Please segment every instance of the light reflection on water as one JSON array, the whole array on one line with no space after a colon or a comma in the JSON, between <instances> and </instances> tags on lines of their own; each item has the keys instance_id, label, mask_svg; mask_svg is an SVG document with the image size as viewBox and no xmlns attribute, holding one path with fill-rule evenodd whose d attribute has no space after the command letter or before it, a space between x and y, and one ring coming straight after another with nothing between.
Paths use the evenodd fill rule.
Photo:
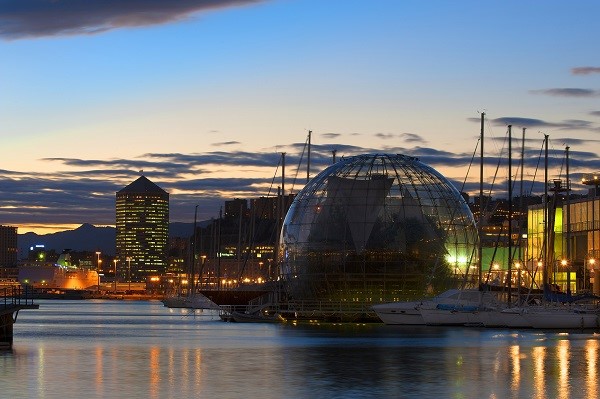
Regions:
<instances>
[{"instance_id":1,"label":"light reflection on water","mask_svg":"<svg viewBox=\"0 0 600 399\"><path fill-rule=\"evenodd\" d=\"M164 308L160 302L96 301L40 301L40 310L21 311L15 329L14 350L0 352L0 397L15 398L218 398L393 398L433 397L448 398L598 398L598 353L600 336L592 333L568 333L432 327L398 327L379 325L238 324L222 322L211 312L189 314Z\"/></svg>"}]
</instances>

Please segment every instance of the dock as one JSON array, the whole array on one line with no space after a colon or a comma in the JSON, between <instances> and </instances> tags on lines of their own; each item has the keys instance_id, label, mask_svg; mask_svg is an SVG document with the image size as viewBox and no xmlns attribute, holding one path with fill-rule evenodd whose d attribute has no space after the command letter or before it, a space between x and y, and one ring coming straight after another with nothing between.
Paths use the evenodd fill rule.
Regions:
<instances>
[{"instance_id":1,"label":"dock","mask_svg":"<svg viewBox=\"0 0 600 399\"><path fill-rule=\"evenodd\" d=\"M38 309L40 305L34 304L33 297L33 289L30 287L14 286L0 287L0 348L11 348L13 343L13 326L17 319L19 311L25 309Z\"/></svg>"}]
</instances>

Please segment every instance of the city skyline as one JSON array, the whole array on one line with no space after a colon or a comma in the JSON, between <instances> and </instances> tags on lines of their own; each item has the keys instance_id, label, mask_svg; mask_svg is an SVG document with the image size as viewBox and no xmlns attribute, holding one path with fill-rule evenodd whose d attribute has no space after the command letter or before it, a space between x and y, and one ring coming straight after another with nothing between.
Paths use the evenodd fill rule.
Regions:
<instances>
[{"instance_id":1,"label":"city skyline","mask_svg":"<svg viewBox=\"0 0 600 399\"><path fill-rule=\"evenodd\" d=\"M535 172L544 134L551 138L551 178L560 173L565 145L570 147L572 182L577 182L580 173L600 171L600 104L600 57L594 50L600 29L595 22L600 6L592 1L528 3L513 1L482 4L472 1L451 2L272 1L129 1L127 6L96 1L27 2L1 0L0 9L1 98L0 224L18 226L20 231L52 232L86 223L114 226L115 193L143 174L171 194L171 221L192 222L197 204L200 220L217 216L224 200L275 195L281 170L275 175L281 152L286 152L286 191L298 192L305 182L306 170L296 171L308 131L312 129L311 177L331 163L331 151L336 150L338 157L377 152L398 153L419 157L461 187L478 141L480 112L486 112L486 188L491 184L509 123L513 125L514 154L520 156L521 128L527 127L525 179L540 181L541 171ZM465 191L478 190L478 168L472 165ZM500 170L495 185L500 187L507 171Z\"/></svg>"}]
</instances>

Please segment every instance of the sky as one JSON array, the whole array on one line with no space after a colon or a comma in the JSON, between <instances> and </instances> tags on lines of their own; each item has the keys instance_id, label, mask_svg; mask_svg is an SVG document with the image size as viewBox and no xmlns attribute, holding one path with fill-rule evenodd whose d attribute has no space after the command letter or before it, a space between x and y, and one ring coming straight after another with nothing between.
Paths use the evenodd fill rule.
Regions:
<instances>
[{"instance_id":1,"label":"sky","mask_svg":"<svg viewBox=\"0 0 600 399\"><path fill-rule=\"evenodd\" d=\"M479 187L478 148L481 112L485 112L485 185L493 197L502 197L502 182L507 179L507 124L512 124L514 157L521 157L522 128L526 128L524 177L532 194L541 193L539 158L544 135L549 135L551 178L564 176L565 147L569 145L570 173L574 192L586 189L578 183L581 173L600 172L600 23L600 1L557 1L333 0L0 0L0 224L19 227L19 233L60 231L87 223L103 226L115 224L115 193L143 174L170 193L170 220L192 222L196 204L200 220L217 217L224 200L274 195L280 183L280 153L286 152L286 191L299 192L306 180L304 145L311 130L311 177L330 165L334 149L338 158L364 153L399 153L415 156L447 177L459 188L476 196Z\"/></svg>"}]
</instances>

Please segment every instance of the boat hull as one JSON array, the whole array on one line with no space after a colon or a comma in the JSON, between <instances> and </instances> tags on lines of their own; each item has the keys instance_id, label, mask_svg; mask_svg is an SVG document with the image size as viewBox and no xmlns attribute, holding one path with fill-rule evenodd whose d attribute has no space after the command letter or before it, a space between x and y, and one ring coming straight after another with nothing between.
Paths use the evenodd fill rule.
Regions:
<instances>
[{"instance_id":1,"label":"boat hull","mask_svg":"<svg viewBox=\"0 0 600 399\"><path fill-rule=\"evenodd\" d=\"M545 309L539 310L530 309L523 313L523 317L530 323L533 328L540 329L583 329L598 328L600 325L599 317L597 313L587 313L568 310L561 310Z\"/></svg>"},{"instance_id":2,"label":"boat hull","mask_svg":"<svg viewBox=\"0 0 600 399\"><path fill-rule=\"evenodd\" d=\"M375 305L374 304L373 309L379 318L387 325L424 325L425 323L419 309L419 302L408 302L406 303L394 303Z\"/></svg>"},{"instance_id":3,"label":"boat hull","mask_svg":"<svg viewBox=\"0 0 600 399\"><path fill-rule=\"evenodd\" d=\"M448 310L435 308L437 309L421 309L421 314L426 325L441 325L470 326L476 326L483 325L482 319L480 316L481 311L459 310Z\"/></svg>"}]
</instances>

